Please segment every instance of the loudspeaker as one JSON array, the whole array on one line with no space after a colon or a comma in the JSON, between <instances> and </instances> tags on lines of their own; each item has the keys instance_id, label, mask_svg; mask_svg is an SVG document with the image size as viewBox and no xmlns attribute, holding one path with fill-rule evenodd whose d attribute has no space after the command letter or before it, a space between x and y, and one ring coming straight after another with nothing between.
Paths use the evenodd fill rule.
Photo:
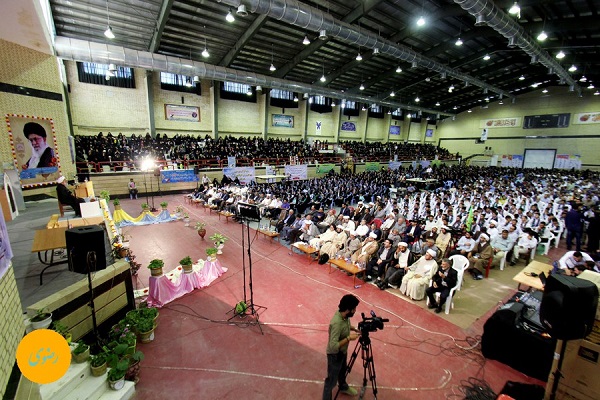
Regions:
<instances>
[{"instance_id":1,"label":"loudspeaker","mask_svg":"<svg viewBox=\"0 0 600 400\"><path fill-rule=\"evenodd\" d=\"M592 330L598 303L598 287L590 281L569 276L552 274L547 280L540 309L540 320L554 338L565 340L580 339L588 335Z\"/></svg>"},{"instance_id":2,"label":"loudspeaker","mask_svg":"<svg viewBox=\"0 0 600 400\"><path fill-rule=\"evenodd\" d=\"M88 268L88 252L95 252L95 268L90 264L91 272L98 271L106 268L107 264L106 259L105 248L104 231L99 225L93 225L89 226L85 226L68 229L65 233L66 243L69 265L69 270L78 273L87 274Z\"/></svg>"},{"instance_id":3,"label":"loudspeaker","mask_svg":"<svg viewBox=\"0 0 600 400\"><path fill-rule=\"evenodd\" d=\"M497 320L507 325L511 326L515 326L518 322L522 314L524 306L522 303L513 302L505 304L501 307L494 313L492 317Z\"/></svg>"},{"instance_id":4,"label":"loudspeaker","mask_svg":"<svg viewBox=\"0 0 600 400\"><path fill-rule=\"evenodd\" d=\"M258 206L251 204L242 202L238 202L238 207L239 215L242 217L252 221L260 221L261 218L260 215Z\"/></svg>"}]
</instances>

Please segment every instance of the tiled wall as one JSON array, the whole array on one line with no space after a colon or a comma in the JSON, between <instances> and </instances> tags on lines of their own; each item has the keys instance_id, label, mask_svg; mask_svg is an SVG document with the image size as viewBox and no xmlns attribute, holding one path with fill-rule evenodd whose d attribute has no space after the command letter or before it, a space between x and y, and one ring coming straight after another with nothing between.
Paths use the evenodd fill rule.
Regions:
<instances>
[{"instance_id":1,"label":"tiled wall","mask_svg":"<svg viewBox=\"0 0 600 400\"><path fill-rule=\"evenodd\" d=\"M3 397L15 360L16 349L24 333L24 328L22 314L22 308L12 266L0 280L0 293L2 294L0 302L0 397Z\"/></svg>"}]
</instances>

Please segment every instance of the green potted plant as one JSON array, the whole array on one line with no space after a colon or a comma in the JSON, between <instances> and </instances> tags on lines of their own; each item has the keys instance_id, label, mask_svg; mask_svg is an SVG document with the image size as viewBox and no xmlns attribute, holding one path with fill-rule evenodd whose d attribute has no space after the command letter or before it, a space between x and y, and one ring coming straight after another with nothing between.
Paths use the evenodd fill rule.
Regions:
<instances>
[{"instance_id":1,"label":"green potted plant","mask_svg":"<svg viewBox=\"0 0 600 400\"><path fill-rule=\"evenodd\" d=\"M195 223L195 228L197 231L199 236L200 236L203 240L206 234L206 231L205 226L206 228L206 223L199 221Z\"/></svg>"},{"instance_id":2,"label":"green potted plant","mask_svg":"<svg viewBox=\"0 0 600 400\"><path fill-rule=\"evenodd\" d=\"M129 366L129 359L118 359L113 365L109 371L107 377L110 388L114 390L121 390L124 386L125 374L127 373Z\"/></svg>"},{"instance_id":3,"label":"green potted plant","mask_svg":"<svg viewBox=\"0 0 600 400\"><path fill-rule=\"evenodd\" d=\"M184 208L182 205L177 205L175 209L176 216L179 220L181 217L182 212L183 214Z\"/></svg>"},{"instance_id":4,"label":"green potted plant","mask_svg":"<svg viewBox=\"0 0 600 400\"><path fill-rule=\"evenodd\" d=\"M214 233L210 238L214 243L216 248L218 249L217 254L222 254L222 250L224 246L224 243L229 239L223 235L218 233Z\"/></svg>"},{"instance_id":5,"label":"green potted plant","mask_svg":"<svg viewBox=\"0 0 600 400\"><path fill-rule=\"evenodd\" d=\"M90 367L92 376L98 377L104 375L107 369L107 357L106 353L102 352L98 354L90 356Z\"/></svg>"},{"instance_id":6,"label":"green potted plant","mask_svg":"<svg viewBox=\"0 0 600 400\"><path fill-rule=\"evenodd\" d=\"M73 361L77 363L82 363L88 360L88 359L90 355L90 347L82 341L80 341L72 352L73 356Z\"/></svg>"},{"instance_id":7,"label":"green potted plant","mask_svg":"<svg viewBox=\"0 0 600 400\"><path fill-rule=\"evenodd\" d=\"M148 303L146 302L141 302L139 306L138 311L143 318L151 318L155 327L157 326L157 319L159 315L158 309L155 307L148 307Z\"/></svg>"},{"instance_id":8,"label":"green potted plant","mask_svg":"<svg viewBox=\"0 0 600 400\"><path fill-rule=\"evenodd\" d=\"M161 208L164 210L166 210L168 205L168 202L164 201L160 203Z\"/></svg>"},{"instance_id":9,"label":"green potted plant","mask_svg":"<svg viewBox=\"0 0 600 400\"><path fill-rule=\"evenodd\" d=\"M151 260L148 266L148 267L151 271L151 275L156 277L157 276L161 276L163 273L164 261L160 259L155 259Z\"/></svg>"},{"instance_id":10,"label":"green potted plant","mask_svg":"<svg viewBox=\"0 0 600 400\"><path fill-rule=\"evenodd\" d=\"M144 212L148 211L150 207L149 206L147 203L142 203L141 206L143 212Z\"/></svg>"},{"instance_id":11,"label":"green potted plant","mask_svg":"<svg viewBox=\"0 0 600 400\"><path fill-rule=\"evenodd\" d=\"M113 201L113 205L115 209L116 210L121 209L120 202L121 201L117 198L116 197Z\"/></svg>"},{"instance_id":12,"label":"green potted plant","mask_svg":"<svg viewBox=\"0 0 600 400\"><path fill-rule=\"evenodd\" d=\"M193 272L193 268L192 266L193 262L190 256L187 256L180 260L180 265L182 266L184 273L189 273Z\"/></svg>"},{"instance_id":13,"label":"green potted plant","mask_svg":"<svg viewBox=\"0 0 600 400\"><path fill-rule=\"evenodd\" d=\"M209 261L213 261L216 260L216 254L218 253L218 249L214 247L210 247L206 249L206 253Z\"/></svg>"},{"instance_id":14,"label":"green potted plant","mask_svg":"<svg viewBox=\"0 0 600 400\"><path fill-rule=\"evenodd\" d=\"M190 222L190 218L188 213L187 212L183 212L182 214L183 216L184 226L189 226Z\"/></svg>"},{"instance_id":15,"label":"green potted plant","mask_svg":"<svg viewBox=\"0 0 600 400\"><path fill-rule=\"evenodd\" d=\"M155 328L153 320L150 318L140 318L138 322L136 327L139 334L139 338L142 343L148 343L154 340L154 332Z\"/></svg>"},{"instance_id":16,"label":"green potted plant","mask_svg":"<svg viewBox=\"0 0 600 400\"><path fill-rule=\"evenodd\" d=\"M37 310L36 315L32 318L30 320L33 330L42 329L46 329L51 325L52 321L52 313L49 312L44 308Z\"/></svg>"},{"instance_id":17,"label":"green potted plant","mask_svg":"<svg viewBox=\"0 0 600 400\"><path fill-rule=\"evenodd\" d=\"M52 325L54 330L62 336L64 337L68 344L70 344L72 340L72 335L67 326L62 324L60 321L54 321Z\"/></svg>"},{"instance_id":18,"label":"green potted plant","mask_svg":"<svg viewBox=\"0 0 600 400\"><path fill-rule=\"evenodd\" d=\"M102 190L100 193L99 197L102 199L103 199L108 203L110 200L110 194L108 190Z\"/></svg>"},{"instance_id":19,"label":"green potted plant","mask_svg":"<svg viewBox=\"0 0 600 400\"><path fill-rule=\"evenodd\" d=\"M137 384L139 380L140 367L140 363L144 358L144 354L140 351L136 351L128 357L128 363L129 361L128 369L125 376L126 380L132 381Z\"/></svg>"}]
</instances>

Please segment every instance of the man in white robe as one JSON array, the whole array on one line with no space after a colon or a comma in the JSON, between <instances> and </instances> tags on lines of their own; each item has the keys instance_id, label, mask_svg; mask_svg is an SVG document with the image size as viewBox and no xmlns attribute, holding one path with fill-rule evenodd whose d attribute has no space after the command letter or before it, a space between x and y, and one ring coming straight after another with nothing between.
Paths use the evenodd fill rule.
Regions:
<instances>
[{"instance_id":1,"label":"man in white robe","mask_svg":"<svg viewBox=\"0 0 600 400\"><path fill-rule=\"evenodd\" d=\"M430 249L416 262L409 267L409 270L402 279L402 283L399 291L414 300L422 300L425 296L425 291L433 274L437 271L438 266L435 260L436 252Z\"/></svg>"}]
</instances>

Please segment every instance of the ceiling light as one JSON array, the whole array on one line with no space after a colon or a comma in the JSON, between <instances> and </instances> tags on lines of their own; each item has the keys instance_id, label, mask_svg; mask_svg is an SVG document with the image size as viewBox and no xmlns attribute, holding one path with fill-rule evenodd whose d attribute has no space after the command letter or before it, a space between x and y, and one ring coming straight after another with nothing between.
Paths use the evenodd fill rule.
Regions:
<instances>
[{"instance_id":1,"label":"ceiling light","mask_svg":"<svg viewBox=\"0 0 600 400\"><path fill-rule=\"evenodd\" d=\"M362 60L362 56L361 56L360 52L359 52L356 57L357 62L358 61L361 61Z\"/></svg>"},{"instance_id":2,"label":"ceiling light","mask_svg":"<svg viewBox=\"0 0 600 400\"><path fill-rule=\"evenodd\" d=\"M517 2L514 2L514 3L510 9L509 8L509 13L513 15L518 14L520 19L520 8Z\"/></svg>"},{"instance_id":3,"label":"ceiling light","mask_svg":"<svg viewBox=\"0 0 600 400\"><path fill-rule=\"evenodd\" d=\"M311 43L307 36L305 35L304 39L302 43L305 45L309 45Z\"/></svg>"},{"instance_id":4,"label":"ceiling light","mask_svg":"<svg viewBox=\"0 0 600 400\"><path fill-rule=\"evenodd\" d=\"M455 43L456 46L462 46L463 44L463 42L460 37L459 37Z\"/></svg>"},{"instance_id":5,"label":"ceiling light","mask_svg":"<svg viewBox=\"0 0 600 400\"><path fill-rule=\"evenodd\" d=\"M531 85L532 88L536 88L541 84L539 83L534 83L532 84Z\"/></svg>"},{"instance_id":6,"label":"ceiling light","mask_svg":"<svg viewBox=\"0 0 600 400\"><path fill-rule=\"evenodd\" d=\"M298 102L299 100L297 96L295 95L293 100L294 102Z\"/></svg>"},{"instance_id":7,"label":"ceiling light","mask_svg":"<svg viewBox=\"0 0 600 400\"><path fill-rule=\"evenodd\" d=\"M458 108L459 107L455 106L454 105L453 110L457 110Z\"/></svg>"},{"instance_id":8,"label":"ceiling light","mask_svg":"<svg viewBox=\"0 0 600 400\"><path fill-rule=\"evenodd\" d=\"M395 92L393 90L390 94L390 97L394 97L395 96Z\"/></svg>"},{"instance_id":9,"label":"ceiling light","mask_svg":"<svg viewBox=\"0 0 600 400\"><path fill-rule=\"evenodd\" d=\"M426 22L423 16L420 16L418 20L417 19L417 24L418 26L422 26L425 25Z\"/></svg>"},{"instance_id":10,"label":"ceiling light","mask_svg":"<svg viewBox=\"0 0 600 400\"><path fill-rule=\"evenodd\" d=\"M236 14L242 17L246 17L248 14L247 9L246 11L246 7L244 4L240 4L237 9Z\"/></svg>"},{"instance_id":11,"label":"ceiling light","mask_svg":"<svg viewBox=\"0 0 600 400\"><path fill-rule=\"evenodd\" d=\"M516 46L516 40L514 36L509 38L509 41L507 46L510 48L515 48Z\"/></svg>"},{"instance_id":12,"label":"ceiling light","mask_svg":"<svg viewBox=\"0 0 600 400\"><path fill-rule=\"evenodd\" d=\"M525 79L524 75L521 75L518 79L522 81L522 80L526 80Z\"/></svg>"},{"instance_id":13,"label":"ceiling light","mask_svg":"<svg viewBox=\"0 0 600 400\"><path fill-rule=\"evenodd\" d=\"M500 105L503 105L503 103L504 105L503 100L501 100L497 103Z\"/></svg>"},{"instance_id":14,"label":"ceiling light","mask_svg":"<svg viewBox=\"0 0 600 400\"><path fill-rule=\"evenodd\" d=\"M363 105L361 109L362 111L366 111L367 110L365 106Z\"/></svg>"},{"instance_id":15,"label":"ceiling light","mask_svg":"<svg viewBox=\"0 0 600 400\"><path fill-rule=\"evenodd\" d=\"M320 79L321 82L326 82L326 78L325 75L322 75Z\"/></svg>"},{"instance_id":16,"label":"ceiling light","mask_svg":"<svg viewBox=\"0 0 600 400\"><path fill-rule=\"evenodd\" d=\"M199 83L200 81L200 80L199 76L194 76L193 78L193 82L195 83Z\"/></svg>"},{"instance_id":17,"label":"ceiling light","mask_svg":"<svg viewBox=\"0 0 600 400\"><path fill-rule=\"evenodd\" d=\"M570 72L574 72L578 69L577 68L574 64L570 66L568 70Z\"/></svg>"},{"instance_id":18,"label":"ceiling light","mask_svg":"<svg viewBox=\"0 0 600 400\"><path fill-rule=\"evenodd\" d=\"M539 35L537 36L537 40L542 41L546 40L548 37L546 33L544 32L546 31L541 31Z\"/></svg>"},{"instance_id":19,"label":"ceiling light","mask_svg":"<svg viewBox=\"0 0 600 400\"><path fill-rule=\"evenodd\" d=\"M201 54L203 54L201 55L205 58L208 58L209 57L209 53L206 47L205 47Z\"/></svg>"},{"instance_id":20,"label":"ceiling light","mask_svg":"<svg viewBox=\"0 0 600 400\"><path fill-rule=\"evenodd\" d=\"M487 102L491 101L490 100L489 96L488 98L487 96L484 100Z\"/></svg>"},{"instance_id":21,"label":"ceiling light","mask_svg":"<svg viewBox=\"0 0 600 400\"><path fill-rule=\"evenodd\" d=\"M399 65L396 70L396 73L401 73L402 71L401 67Z\"/></svg>"},{"instance_id":22,"label":"ceiling light","mask_svg":"<svg viewBox=\"0 0 600 400\"><path fill-rule=\"evenodd\" d=\"M333 107L337 106L336 105L335 101L332 100L331 106Z\"/></svg>"},{"instance_id":23,"label":"ceiling light","mask_svg":"<svg viewBox=\"0 0 600 400\"><path fill-rule=\"evenodd\" d=\"M441 105L439 104L441 103L437 102L436 101L435 106L439 107Z\"/></svg>"},{"instance_id":24,"label":"ceiling light","mask_svg":"<svg viewBox=\"0 0 600 400\"><path fill-rule=\"evenodd\" d=\"M561 50L562 51L558 51L560 52L556 54L556 58L559 59L563 59L565 57L565 53Z\"/></svg>"},{"instance_id":25,"label":"ceiling light","mask_svg":"<svg viewBox=\"0 0 600 400\"><path fill-rule=\"evenodd\" d=\"M473 111L470 109L466 111L469 113L470 113Z\"/></svg>"},{"instance_id":26,"label":"ceiling light","mask_svg":"<svg viewBox=\"0 0 600 400\"><path fill-rule=\"evenodd\" d=\"M235 19L231 11L231 9L230 8L225 18L227 22L229 22L231 23L235 21Z\"/></svg>"},{"instance_id":27,"label":"ceiling light","mask_svg":"<svg viewBox=\"0 0 600 400\"><path fill-rule=\"evenodd\" d=\"M486 23L485 18L482 14L478 14L476 17L475 27L476 26L484 26Z\"/></svg>"},{"instance_id":28,"label":"ceiling light","mask_svg":"<svg viewBox=\"0 0 600 400\"><path fill-rule=\"evenodd\" d=\"M249 97L250 96L254 93L252 93L252 88L250 87L248 87L248 89L246 93Z\"/></svg>"},{"instance_id":29,"label":"ceiling light","mask_svg":"<svg viewBox=\"0 0 600 400\"><path fill-rule=\"evenodd\" d=\"M415 61L413 61L411 65L411 69L412 67L413 69L418 67L418 63Z\"/></svg>"},{"instance_id":30,"label":"ceiling light","mask_svg":"<svg viewBox=\"0 0 600 400\"><path fill-rule=\"evenodd\" d=\"M274 64L271 64L269 68L269 70L273 72L274 71L276 70L276 66L275 68Z\"/></svg>"},{"instance_id":31,"label":"ceiling light","mask_svg":"<svg viewBox=\"0 0 600 400\"><path fill-rule=\"evenodd\" d=\"M362 82L359 88L360 90L364 90L365 88L364 84Z\"/></svg>"},{"instance_id":32,"label":"ceiling light","mask_svg":"<svg viewBox=\"0 0 600 400\"><path fill-rule=\"evenodd\" d=\"M111 72L115 72L117 69L115 65L116 64L110 63L112 64L109 64L108 70Z\"/></svg>"},{"instance_id":33,"label":"ceiling light","mask_svg":"<svg viewBox=\"0 0 600 400\"><path fill-rule=\"evenodd\" d=\"M107 38L112 39L116 38L115 37L114 32L113 34L112 29L110 25L109 24L107 28L104 32L104 34Z\"/></svg>"},{"instance_id":34,"label":"ceiling light","mask_svg":"<svg viewBox=\"0 0 600 400\"><path fill-rule=\"evenodd\" d=\"M587 79L584 74L579 80L581 82L587 82Z\"/></svg>"},{"instance_id":35,"label":"ceiling light","mask_svg":"<svg viewBox=\"0 0 600 400\"><path fill-rule=\"evenodd\" d=\"M409 113L405 116L410 119L412 116L413 115Z\"/></svg>"},{"instance_id":36,"label":"ceiling light","mask_svg":"<svg viewBox=\"0 0 600 400\"><path fill-rule=\"evenodd\" d=\"M543 94L548 93L548 88L547 90L546 88L542 90L542 93L545 93Z\"/></svg>"},{"instance_id":37,"label":"ceiling light","mask_svg":"<svg viewBox=\"0 0 600 400\"><path fill-rule=\"evenodd\" d=\"M188 77L186 80L185 86L188 87L192 87L193 85L192 86L192 82Z\"/></svg>"},{"instance_id":38,"label":"ceiling light","mask_svg":"<svg viewBox=\"0 0 600 400\"><path fill-rule=\"evenodd\" d=\"M415 102L418 103L420 102L420 98L418 96L415 98Z\"/></svg>"},{"instance_id":39,"label":"ceiling light","mask_svg":"<svg viewBox=\"0 0 600 400\"><path fill-rule=\"evenodd\" d=\"M449 93L452 93L455 88L453 85L451 85L448 90Z\"/></svg>"},{"instance_id":40,"label":"ceiling light","mask_svg":"<svg viewBox=\"0 0 600 400\"><path fill-rule=\"evenodd\" d=\"M587 89L594 89L594 87L593 83L590 82L589 87L588 85Z\"/></svg>"},{"instance_id":41,"label":"ceiling light","mask_svg":"<svg viewBox=\"0 0 600 400\"><path fill-rule=\"evenodd\" d=\"M378 55L380 51L379 48L374 48L373 51L373 55Z\"/></svg>"},{"instance_id":42,"label":"ceiling light","mask_svg":"<svg viewBox=\"0 0 600 400\"><path fill-rule=\"evenodd\" d=\"M389 115L392 113L391 110L388 110L387 113Z\"/></svg>"},{"instance_id":43,"label":"ceiling light","mask_svg":"<svg viewBox=\"0 0 600 400\"><path fill-rule=\"evenodd\" d=\"M327 30L321 30L319 35L319 39L324 40L326 40L328 37L326 31Z\"/></svg>"},{"instance_id":44,"label":"ceiling light","mask_svg":"<svg viewBox=\"0 0 600 400\"><path fill-rule=\"evenodd\" d=\"M486 54L483 58L483 60L488 61L486 60L490 60L490 58L491 58L489 54Z\"/></svg>"},{"instance_id":45,"label":"ceiling light","mask_svg":"<svg viewBox=\"0 0 600 400\"><path fill-rule=\"evenodd\" d=\"M596 90L593 95L596 96L600 95L600 92L597 90Z\"/></svg>"}]
</instances>

